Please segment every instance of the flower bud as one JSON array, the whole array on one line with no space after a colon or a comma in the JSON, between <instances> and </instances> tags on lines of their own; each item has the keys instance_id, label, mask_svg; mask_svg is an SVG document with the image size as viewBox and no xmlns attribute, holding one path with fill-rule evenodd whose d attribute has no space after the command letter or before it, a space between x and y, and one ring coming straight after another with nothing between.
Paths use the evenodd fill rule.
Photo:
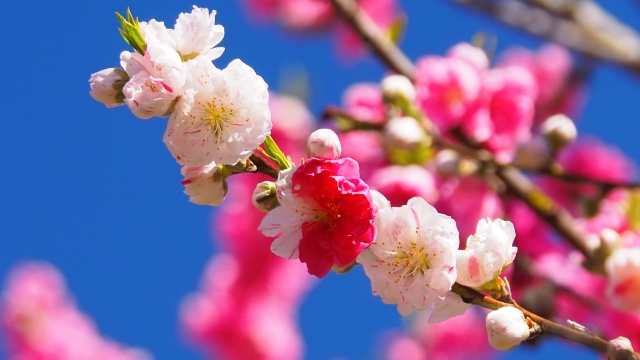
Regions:
<instances>
[{"instance_id":1,"label":"flower bud","mask_svg":"<svg viewBox=\"0 0 640 360\"><path fill-rule=\"evenodd\" d=\"M385 126L383 132L383 139L386 145L395 148L399 148L405 150L413 150L421 145L425 141L426 137L425 132L418 122L418 121L410 117L398 117L390 120Z\"/></svg>"},{"instance_id":2,"label":"flower bud","mask_svg":"<svg viewBox=\"0 0 640 360\"><path fill-rule=\"evenodd\" d=\"M108 107L114 107L124 104L124 96L122 89L129 79L129 77L123 68L109 68L92 74L89 81L91 89L90 94L95 100L104 104Z\"/></svg>"},{"instance_id":3,"label":"flower bud","mask_svg":"<svg viewBox=\"0 0 640 360\"><path fill-rule=\"evenodd\" d=\"M339 158L341 154L341 145L338 136L331 129L320 129L313 132L309 137L307 141L307 156L330 160L334 160Z\"/></svg>"},{"instance_id":4,"label":"flower bud","mask_svg":"<svg viewBox=\"0 0 640 360\"><path fill-rule=\"evenodd\" d=\"M557 114L546 119L541 125L540 130L547 140L553 149L559 149L573 142L577 136L577 130L573 121L563 114Z\"/></svg>"},{"instance_id":5,"label":"flower bud","mask_svg":"<svg viewBox=\"0 0 640 360\"><path fill-rule=\"evenodd\" d=\"M183 166L181 172L184 177L182 183L185 187L184 193L190 196L190 202L200 205L206 205L217 206L222 203L228 190L227 182L218 165L213 162L205 166Z\"/></svg>"},{"instance_id":6,"label":"flower bud","mask_svg":"<svg viewBox=\"0 0 640 360\"><path fill-rule=\"evenodd\" d=\"M548 142L542 136L536 136L527 141L519 143L517 148L515 162L518 166L530 169L536 169L543 168L550 161L550 151Z\"/></svg>"},{"instance_id":7,"label":"flower bud","mask_svg":"<svg viewBox=\"0 0 640 360\"><path fill-rule=\"evenodd\" d=\"M461 177L470 175L478 171L480 167L477 161L461 157L456 151L448 149L443 149L435 156L436 172L443 177Z\"/></svg>"},{"instance_id":8,"label":"flower bud","mask_svg":"<svg viewBox=\"0 0 640 360\"><path fill-rule=\"evenodd\" d=\"M416 97L416 92L414 86L411 82L406 76L400 75L389 75L384 78L381 83L381 87L383 92L383 96L388 99L403 98L410 101L414 101Z\"/></svg>"},{"instance_id":9,"label":"flower bud","mask_svg":"<svg viewBox=\"0 0 640 360\"><path fill-rule=\"evenodd\" d=\"M629 339L623 337L619 337L608 342L606 355L608 360L634 360L636 359L632 345Z\"/></svg>"},{"instance_id":10,"label":"flower bud","mask_svg":"<svg viewBox=\"0 0 640 360\"><path fill-rule=\"evenodd\" d=\"M486 325L489 343L497 350L509 350L514 348L523 341L528 339L530 334L529 327L525 320L523 312L515 307L507 306L491 312L486 316Z\"/></svg>"},{"instance_id":11,"label":"flower bud","mask_svg":"<svg viewBox=\"0 0 640 360\"><path fill-rule=\"evenodd\" d=\"M259 210L266 213L280 205L279 204L276 194L276 187L274 182L269 181L265 181L258 184L255 189L252 196L252 201L255 207Z\"/></svg>"}]
</instances>

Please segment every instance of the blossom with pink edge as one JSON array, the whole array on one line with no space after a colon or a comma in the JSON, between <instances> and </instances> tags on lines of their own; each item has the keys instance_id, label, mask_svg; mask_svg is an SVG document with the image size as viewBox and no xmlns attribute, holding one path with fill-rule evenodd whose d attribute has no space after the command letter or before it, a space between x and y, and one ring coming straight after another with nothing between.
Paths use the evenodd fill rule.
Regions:
<instances>
[{"instance_id":1,"label":"blossom with pink edge","mask_svg":"<svg viewBox=\"0 0 640 360\"><path fill-rule=\"evenodd\" d=\"M529 327L525 320L523 312L515 307L507 306L491 312L486 316L486 326L489 342L496 350L510 350L514 348L522 342L528 339L530 334Z\"/></svg>"},{"instance_id":2,"label":"blossom with pink edge","mask_svg":"<svg viewBox=\"0 0 640 360\"><path fill-rule=\"evenodd\" d=\"M376 124L383 124L386 118L386 114L383 99L382 90L378 84L370 83L357 83L347 88L343 95L342 101L344 109L348 114L361 121L370 122Z\"/></svg>"},{"instance_id":3,"label":"blossom with pink edge","mask_svg":"<svg viewBox=\"0 0 640 360\"><path fill-rule=\"evenodd\" d=\"M124 105L124 97L122 91L122 89L129 79L129 77L123 68L109 68L92 74L90 78L90 94L94 100L99 101L109 108Z\"/></svg>"},{"instance_id":4,"label":"blossom with pink edge","mask_svg":"<svg viewBox=\"0 0 640 360\"><path fill-rule=\"evenodd\" d=\"M213 163L203 166L182 166L181 173L184 177L182 183L185 187L184 193L190 197L189 201L195 204L217 206L221 204L225 197L228 189L228 186L219 166L214 161Z\"/></svg>"},{"instance_id":5,"label":"blossom with pink edge","mask_svg":"<svg viewBox=\"0 0 640 360\"><path fill-rule=\"evenodd\" d=\"M147 23L140 23L141 31L148 46L158 44L172 48L178 53L183 62L198 57L202 57L210 61L217 59L222 55L224 48L214 47L221 42L224 35L224 28L220 25L215 25L215 19L216 11L198 7L194 5L191 13L181 13L176 22L173 29L167 29L163 22L152 20Z\"/></svg>"},{"instance_id":6,"label":"blossom with pink edge","mask_svg":"<svg viewBox=\"0 0 640 360\"><path fill-rule=\"evenodd\" d=\"M171 153L180 164L192 166L204 166L214 162L225 165L232 165L247 159L259 145L263 143L266 137L270 132L272 125L268 102L267 84L253 69L238 59L234 60L223 70L216 69L210 61L198 58L189 62L193 79L192 84L195 91L191 104L182 111L175 111L170 119L163 139Z\"/></svg>"},{"instance_id":7,"label":"blossom with pink edge","mask_svg":"<svg viewBox=\"0 0 640 360\"><path fill-rule=\"evenodd\" d=\"M341 145L338 136L333 130L327 129L319 129L311 133L307 141L307 156L330 160L334 160L339 158L341 154Z\"/></svg>"},{"instance_id":8,"label":"blossom with pink edge","mask_svg":"<svg viewBox=\"0 0 640 360\"><path fill-rule=\"evenodd\" d=\"M360 179L358 164L355 160L348 158L330 160L311 158L299 167L282 171L276 183L277 195L281 206L273 210L266 215L259 228L265 236L276 237L270 249L278 256L293 259L299 258L301 262L306 263L309 273L321 278L327 274L333 265L347 266L353 263L360 252L373 242L376 232L374 220L377 209L373 203L368 185Z\"/></svg>"},{"instance_id":9,"label":"blossom with pink edge","mask_svg":"<svg viewBox=\"0 0 640 360\"><path fill-rule=\"evenodd\" d=\"M401 206L407 203L408 200L414 197L423 197L427 202L432 203L436 201L438 196L434 177L426 168L417 165L401 166L394 165L378 168L367 181L370 187L379 191L389 200L392 206Z\"/></svg>"},{"instance_id":10,"label":"blossom with pink edge","mask_svg":"<svg viewBox=\"0 0 640 360\"><path fill-rule=\"evenodd\" d=\"M497 160L501 162L508 162L512 160L515 154L518 143L528 140L531 136L537 91L537 86L532 76L527 72L519 68L513 68L496 69L490 70L486 75L483 82L485 91L483 103L477 111L467 117L461 125L464 132L475 141L482 142L485 147L495 155Z\"/></svg>"},{"instance_id":11,"label":"blossom with pink edge","mask_svg":"<svg viewBox=\"0 0 640 360\"><path fill-rule=\"evenodd\" d=\"M122 52L120 56L121 64L131 79L123 86L124 100L134 115L142 119L146 119L156 116L161 117L168 116L172 111L178 98L183 94L188 75L188 71L184 66L178 53L166 46L158 44L148 44L144 55L127 51Z\"/></svg>"},{"instance_id":12,"label":"blossom with pink edge","mask_svg":"<svg viewBox=\"0 0 640 360\"><path fill-rule=\"evenodd\" d=\"M505 268L514 260L518 248L512 246L516 234L513 223L499 219L492 221L488 219L482 219L478 222L475 234L470 236L467 240L465 250L459 250L457 255L458 283L472 287L479 287L486 283L496 279Z\"/></svg>"},{"instance_id":13,"label":"blossom with pink edge","mask_svg":"<svg viewBox=\"0 0 640 360\"><path fill-rule=\"evenodd\" d=\"M607 294L611 300L614 306L622 310L634 312L640 312L640 248L619 248L606 259L605 265L608 281Z\"/></svg>"},{"instance_id":14,"label":"blossom with pink edge","mask_svg":"<svg viewBox=\"0 0 640 360\"><path fill-rule=\"evenodd\" d=\"M373 294L381 297L386 304L398 304L398 310L404 317L416 311L434 308L436 301L446 295L456 280L455 254L459 245L458 232L454 220L447 216L439 213L423 199L418 197L410 199L406 206L383 209L379 211L375 221L378 232L376 241L358 256L357 262L363 265L364 271L371 281Z\"/></svg>"},{"instance_id":15,"label":"blossom with pink edge","mask_svg":"<svg viewBox=\"0 0 640 360\"><path fill-rule=\"evenodd\" d=\"M419 59L416 63L416 76L415 85L418 104L432 122L443 132L450 130L459 124L464 116L476 108L482 93L482 74L476 67L465 60L457 58L446 58L429 56Z\"/></svg>"}]
</instances>

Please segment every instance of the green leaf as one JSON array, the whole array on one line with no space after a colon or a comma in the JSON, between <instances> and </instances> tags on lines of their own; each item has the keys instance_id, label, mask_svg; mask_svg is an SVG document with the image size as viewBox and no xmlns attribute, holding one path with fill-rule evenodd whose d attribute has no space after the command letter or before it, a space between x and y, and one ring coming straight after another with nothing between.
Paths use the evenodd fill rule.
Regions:
<instances>
[{"instance_id":1,"label":"green leaf","mask_svg":"<svg viewBox=\"0 0 640 360\"><path fill-rule=\"evenodd\" d=\"M284 170L292 167L293 165L287 157L278 146L271 136L269 134L263 143L264 147L264 152L266 156L267 156L277 164L281 170Z\"/></svg>"},{"instance_id":2,"label":"green leaf","mask_svg":"<svg viewBox=\"0 0 640 360\"><path fill-rule=\"evenodd\" d=\"M133 17L130 9L127 9L127 18L125 19L120 13L116 12L116 16L121 26L119 30L121 35L127 44L131 46L135 51L141 54L144 54L146 49L146 43L140 29L138 19Z\"/></svg>"}]
</instances>

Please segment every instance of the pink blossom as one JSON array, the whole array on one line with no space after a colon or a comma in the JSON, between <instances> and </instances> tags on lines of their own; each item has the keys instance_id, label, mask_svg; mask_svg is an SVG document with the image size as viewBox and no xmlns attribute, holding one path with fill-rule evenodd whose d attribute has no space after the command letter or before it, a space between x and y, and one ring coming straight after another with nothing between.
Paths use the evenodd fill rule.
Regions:
<instances>
[{"instance_id":1,"label":"pink blossom","mask_svg":"<svg viewBox=\"0 0 640 360\"><path fill-rule=\"evenodd\" d=\"M358 130L338 134L343 148L342 157L351 157L359 163L361 177L365 180L369 178L374 171L379 168L388 164L384 151L381 144L382 140L380 134L377 132L362 130Z\"/></svg>"},{"instance_id":2,"label":"pink blossom","mask_svg":"<svg viewBox=\"0 0 640 360\"><path fill-rule=\"evenodd\" d=\"M401 334L391 337L385 347L385 359L394 360L416 359L421 360L427 359L432 360L438 360L489 359L493 358L492 349L489 345L484 331L461 331L461 329L481 329L484 325L484 315L472 309L464 314L439 323L429 323L429 317L422 313L417 313L411 327L406 334Z\"/></svg>"},{"instance_id":3,"label":"pink blossom","mask_svg":"<svg viewBox=\"0 0 640 360\"><path fill-rule=\"evenodd\" d=\"M530 74L520 68L514 68L495 69L488 72L484 80L485 99L477 111L465 118L461 128L473 139L480 142L495 155L498 161L505 162L511 161L514 156L518 143L528 140L531 136L531 128L533 124L534 107L537 94L537 86Z\"/></svg>"},{"instance_id":4,"label":"pink blossom","mask_svg":"<svg viewBox=\"0 0 640 360\"><path fill-rule=\"evenodd\" d=\"M231 177L233 192L229 193L229 201L218 210L211 229L223 252L212 258L206 269L198 292L190 296L183 302L181 314L182 326L188 338L206 351L209 357L237 360L251 359L264 360L292 360L302 358L303 343L295 322L297 308L312 279L301 264L275 256L270 250L271 240L263 236L257 229L264 215L251 204L251 195L255 185L254 177ZM239 217L243 220L241 225L237 221Z\"/></svg>"},{"instance_id":5,"label":"pink blossom","mask_svg":"<svg viewBox=\"0 0 640 360\"><path fill-rule=\"evenodd\" d=\"M370 18L380 29L383 32L387 31L391 26L398 15L397 0L359 0L358 3L362 11L366 13ZM337 30L339 44L339 48L343 54L353 55L363 52L364 48L359 36L352 30L352 28L343 22L339 22Z\"/></svg>"},{"instance_id":6,"label":"pink blossom","mask_svg":"<svg viewBox=\"0 0 640 360\"><path fill-rule=\"evenodd\" d=\"M382 90L378 84L370 83L357 83L352 85L344 92L342 101L345 111L356 119L377 124L381 124L385 122L386 116L382 95Z\"/></svg>"},{"instance_id":7,"label":"pink blossom","mask_svg":"<svg viewBox=\"0 0 640 360\"><path fill-rule=\"evenodd\" d=\"M269 93L269 106L271 113L273 126L271 135L285 154L290 155L296 164L301 159L304 155L304 147L308 134L313 130L315 119L303 102L295 97L274 93Z\"/></svg>"},{"instance_id":8,"label":"pink blossom","mask_svg":"<svg viewBox=\"0 0 640 360\"><path fill-rule=\"evenodd\" d=\"M394 166L381 167L373 173L368 181L370 187L379 191L389 200L392 206L401 206L407 203L408 200L414 197L421 197L430 203L434 203L438 196L433 175L425 168L417 165L399 166Z\"/></svg>"},{"instance_id":9,"label":"pink blossom","mask_svg":"<svg viewBox=\"0 0 640 360\"><path fill-rule=\"evenodd\" d=\"M373 205L368 186L360 179L358 165L355 160L348 158L333 160L311 158L299 167L281 172L276 185L281 206L268 213L259 227L265 235L276 238L271 247L273 252L279 256L292 259L298 258L307 265L309 273L321 278L327 274L333 265L346 266L351 264L362 250L371 244L376 234L373 222L377 208Z\"/></svg>"},{"instance_id":10,"label":"pink blossom","mask_svg":"<svg viewBox=\"0 0 640 360\"><path fill-rule=\"evenodd\" d=\"M531 73L534 77L540 92L536 102L540 105L548 105L557 98L564 95L562 91L568 80L572 66L571 54L564 48L554 44L547 44L535 52L522 48L512 48L503 53L499 61L499 67L506 67L510 66L519 67Z\"/></svg>"},{"instance_id":11,"label":"pink blossom","mask_svg":"<svg viewBox=\"0 0 640 360\"><path fill-rule=\"evenodd\" d=\"M415 85L418 104L432 122L443 132L447 131L457 126L467 114L476 107L482 93L482 74L476 67L465 60L457 58L446 58L430 56L416 60L416 76Z\"/></svg>"},{"instance_id":12,"label":"pink blossom","mask_svg":"<svg viewBox=\"0 0 640 360\"><path fill-rule=\"evenodd\" d=\"M102 360L143 360L150 359L149 355L140 350L126 348L116 343L101 337L92 321L78 310L66 292L64 281L61 275L53 266L43 263L26 263L15 268L10 274L3 295L0 319L7 346L8 355L12 359L81 360L91 359Z\"/></svg>"},{"instance_id":13,"label":"pink blossom","mask_svg":"<svg viewBox=\"0 0 640 360\"><path fill-rule=\"evenodd\" d=\"M636 173L636 168L632 161L616 148L605 144L594 138L587 138L579 140L561 151L557 159L558 163L562 166L565 172L582 176L596 180L615 182L622 182L631 181ZM581 211L579 202L599 195L599 188L586 184L572 184L548 178L544 178L539 181L544 190L558 203L576 215Z\"/></svg>"},{"instance_id":14,"label":"pink blossom","mask_svg":"<svg viewBox=\"0 0 640 360\"><path fill-rule=\"evenodd\" d=\"M440 182L438 188L441 195L435 205L438 210L450 215L456 220L462 239L466 239L470 235L474 233L478 221L483 218L497 218L501 217L503 210L502 204L500 199L487 185L484 181L471 177L465 177L461 178L453 178Z\"/></svg>"},{"instance_id":15,"label":"pink blossom","mask_svg":"<svg viewBox=\"0 0 640 360\"><path fill-rule=\"evenodd\" d=\"M625 311L636 312L640 312L640 248L619 248L612 253L607 259L605 264L608 280L607 294L615 307Z\"/></svg>"},{"instance_id":16,"label":"pink blossom","mask_svg":"<svg viewBox=\"0 0 640 360\"><path fill-rule=\"evenodd\" d=\"M478 47L472 45L468 43L459 43L453 47L447 52L446 57L451 58L455 58L463 60L467 62L481 72L488 70L489 66L489 60L484 50Z\"/></svg>"}]
</instances>

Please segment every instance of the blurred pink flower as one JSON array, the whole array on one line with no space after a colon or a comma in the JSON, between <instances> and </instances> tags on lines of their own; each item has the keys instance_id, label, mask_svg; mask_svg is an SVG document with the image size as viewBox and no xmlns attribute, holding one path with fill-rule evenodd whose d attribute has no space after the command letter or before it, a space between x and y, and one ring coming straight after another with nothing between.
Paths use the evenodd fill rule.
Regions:
<instances>
[{"instance_id":1,"label":"blurred pink flower","mask_svg":"<svg viewBox=\"0 0 640 360\"><path fill-rule=\"evenodd\" d=\"M13 270L9 276L3 295L0 311L0 317L8 355L12 359L55 360L144 360L152 358L141 350L126 348L116 343L101 337L92 321L78 310L66 291L64 281L57 269L47 263L34 263L21 264Z\"/></svg>"},{"instance_id":2,"label":"blurred pink flower","mask_svg":"<svg viewBox=\"0 0 640 360\"><path fill-rule=\"evenodd\" d=\"M370 83L357 83L348 87L345 91L342 98L343 105L346 112L358 120L369 122L375 124L384 124L386 116L382 95L382 90L378 84Z\"/></svg>"},{"instance_id":3,"label":"blurred pink flower","mask_svg":"<svg viewBox=\"0 0 640 360\"><path fill-rule=\"evenodd\" d=\"M401 166L394 165L380 168L374 172L368 180L368 183L371 188L379 191L389 200L392 206L398 207L406 204L408 200L414 197L421 197L430 203L435 203L438 196L434 176L425 168L417 165Z\"/></svg>"}]
</instances>

